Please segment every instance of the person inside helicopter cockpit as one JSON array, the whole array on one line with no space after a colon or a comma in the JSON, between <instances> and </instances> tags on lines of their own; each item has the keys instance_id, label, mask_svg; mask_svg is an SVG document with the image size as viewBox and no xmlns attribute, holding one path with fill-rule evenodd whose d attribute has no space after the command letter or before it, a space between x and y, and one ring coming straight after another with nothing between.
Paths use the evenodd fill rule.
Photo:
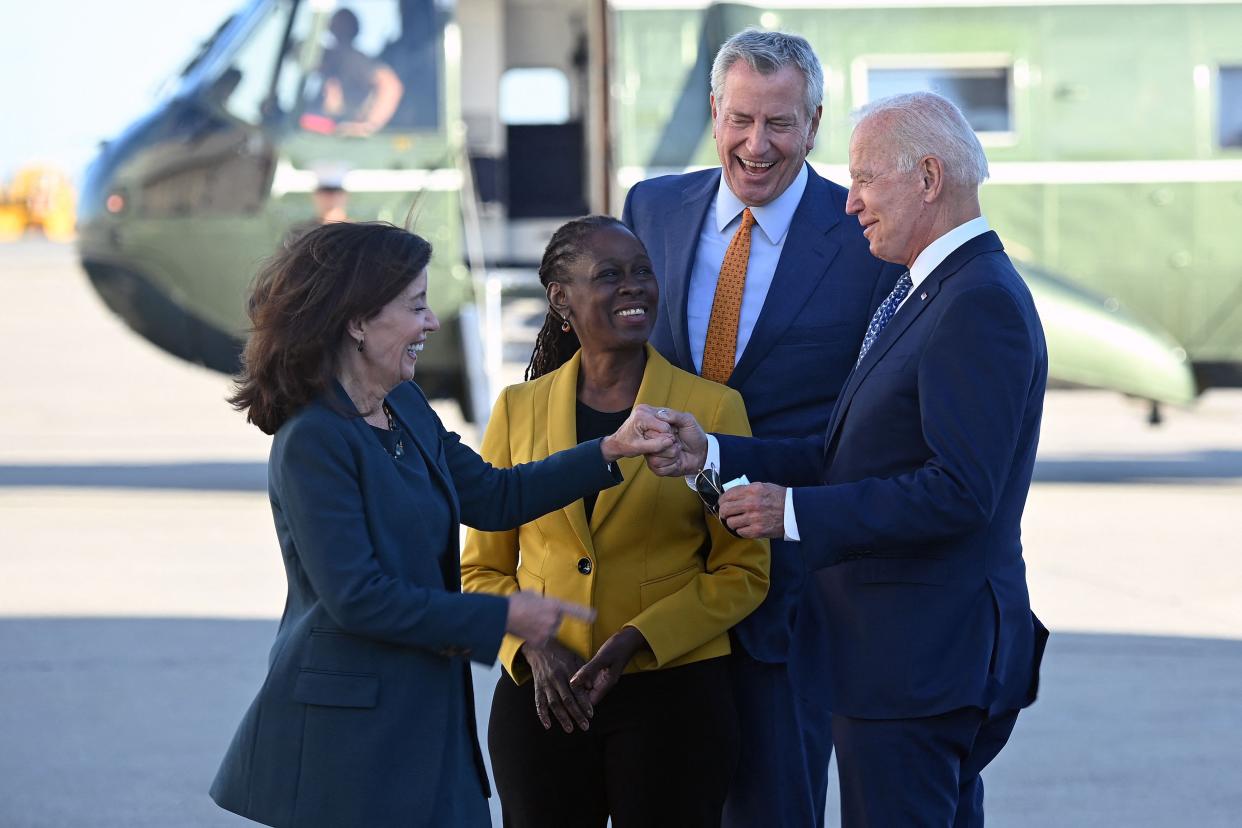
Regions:
<instances>
[{"instance_id":1,"label":"person inside helicopter cockpit","mask_svg":"<svg viewBox=\"0 0 1242 828\"><path fill-rule=\"evenodd\" d=\"M383 128L391 119L401 100L404 89L402 82L390 66L358 49L354 44L360 28L358 17L350 9L341 8L334 13L327 28L334 42L323 51L318 73L322 81L317 100L302 119L302 127L313 131L358 136L370 135Z\"/></svg>"}]
</instances>

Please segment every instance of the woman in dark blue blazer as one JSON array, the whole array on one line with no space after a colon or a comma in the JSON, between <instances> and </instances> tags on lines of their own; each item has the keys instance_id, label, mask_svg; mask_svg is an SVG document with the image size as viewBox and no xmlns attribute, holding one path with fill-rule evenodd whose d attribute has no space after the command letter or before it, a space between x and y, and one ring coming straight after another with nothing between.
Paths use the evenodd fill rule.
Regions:
<instances>
[{"instance_id":1,"label":"woman in dark blue blazer","mask_svg":"<svg viewBox=\"0 0 1242 828\"><path fill-rule=\"evenodd\" d=\"M507 596L460 594L459 524L487 530L510 529L619 481L614 460L662 448L670 437L650 433L629 422L615 434L514 469L493 469L444 427L412 379L424 342L440 325L426 302L429 243L392 225L335 223L311 231L261 272L250 304L253 330L233 403L260 429L275 436L269 462L269 494L288 581L287 602L269 659L269 673L234 737L210 791L219 806L272 826L486 826L488 786L475 729L469 660L492 664L505 632L545 642L558 630L562 615L587 611L524 591Z\"/></svg>"}]
</instances>

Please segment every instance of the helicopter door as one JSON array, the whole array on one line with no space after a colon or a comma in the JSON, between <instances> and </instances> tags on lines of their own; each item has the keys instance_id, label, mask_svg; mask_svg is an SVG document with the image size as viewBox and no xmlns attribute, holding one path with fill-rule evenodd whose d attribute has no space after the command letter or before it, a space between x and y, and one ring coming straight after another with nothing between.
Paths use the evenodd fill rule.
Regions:
<instances>
[{"instance_id":1,"label":"helicopter door","mask_svg":"<svg viewBox=\"0 0 1242 828\"><path fill-rule=\"evenodd\" d=\"M538 263L550 235L565 220L602 206L602 197L597 205L588 186L589 159L606 152L603 129L594 124L597 135L587 135L604 104L591 98L592 58L603 59L592 51L591 33L603 26L597 4L579 0L457 0L457 17L463 33L461 112L467 128L467 142L480 208L480 229L485 256L490 266L526 268Z\"/></svg>"},{"instance_id":2,"label":"helicopter door","mask_svg":"<svg viewBox=\"0 0 1242 828\"><path fill-rule=\"evenodd\" d=\"M584 172L584 133L582 119L570 117L570 87L568 77L557 67L509 69L500 80L500 119L506 126L508 215L510 219L550 218L580 215L587 212Z\"/></svg>"}]
</instances>

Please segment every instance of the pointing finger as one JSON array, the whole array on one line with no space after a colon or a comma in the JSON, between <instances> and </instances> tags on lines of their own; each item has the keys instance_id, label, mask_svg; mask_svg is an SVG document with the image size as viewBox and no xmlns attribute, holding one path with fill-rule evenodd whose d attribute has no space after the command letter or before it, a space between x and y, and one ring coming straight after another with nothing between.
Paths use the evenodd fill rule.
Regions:
<instances>
[{"instance_id":1,"label":"pointing finger","mask_svg":"<svg viewBox=\"0 0 1242 828\"><path fill-rule=\"evenodd\" d=\"M592 608L569 602L560 601L556 599L547 599L555 604L559 610L561 614L579 619L586 622L590 622L594 620L596 616L596 611Z\"/></svg>"}]
</instances>

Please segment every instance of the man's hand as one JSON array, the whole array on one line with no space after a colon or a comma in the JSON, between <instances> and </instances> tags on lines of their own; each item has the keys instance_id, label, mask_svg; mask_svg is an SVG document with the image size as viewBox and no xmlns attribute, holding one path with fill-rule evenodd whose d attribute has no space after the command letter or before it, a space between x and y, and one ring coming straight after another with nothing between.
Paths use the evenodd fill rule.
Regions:
<instances>
[{"instance_id":1,"label":"man's hand","mask_svg":"<svg viewBox=\"0 0 1242 828\"><path fill-rule=\"evenodd\" d=\"M595 611L589 608L551 598L546 598L536 593L518 591L509 596L506 632L521 638L536 646L542 646L555 636L565 616L575 617L587 622L594 621Z\"/></svg>"},{"instance_id":2,"label":"man's hand","mask_svg":"<svg viewBox=\"0 0 1242 828\"><path fill-rule=\"evenodd\" d=\"M706 462L707 452L707 435L691 414L665 408L655 409L655 417L672 427L676 436L675 442L663 451L647 453L647 464L654 473L661 476L685 476L697 474L703 467Z\"/></svg>"},{"instance_id":3,"label":"man's hand","mask_svg":"<svg viewBox=\"0 0 1242 828\"><path fill-rule=\"evenodd\" d=\"M566 733L572 733L575 725L585 732L594 713L587 689L571 687L570 679L583 665L582 658L554 639L542 647L537 647L526 641L519 650L519 654L524 657L531 668L534 686L536 713L545 730L550 730L553 715Z\"/></svg>"},{"instance_id":4,"label":"man's hand","mask_svg":"<svg viewBox=\"0 0 1242 828\"><path fill-rule=\"evenodd\" d=\"M614 434L606 437L601 441L601 449L606 462L611 463L622 457L633 457L669 451L676 442L674 426L656 416L656 408L643 404L635 406L629 417Z\"/></svg>"},{"instance_id":5,"label":"man's hand","mask_svg":"<svg viewBox=\"0 0 1242 828\"><path fill-rule=\"evenodd\" d=\"M570 684L576 691L588 691L590 703L596 706L618 681L633 656L647 645L646 639L636 628L627 626L623 628L609 638L600 648L592 659L579 669L571 679Z\"/></svg>"},{"instance_id":6,"label":"man's hand","mask_svg":"<svg viewBox=\"0 0 1242 828\"><path fill-rule=\"evenodd\" d=\"M783 538L786 488L768 483L755 483L734 487L723 493L719 501L719 518L735 533L746 538Z\"/></svg>"}]
</instances>

